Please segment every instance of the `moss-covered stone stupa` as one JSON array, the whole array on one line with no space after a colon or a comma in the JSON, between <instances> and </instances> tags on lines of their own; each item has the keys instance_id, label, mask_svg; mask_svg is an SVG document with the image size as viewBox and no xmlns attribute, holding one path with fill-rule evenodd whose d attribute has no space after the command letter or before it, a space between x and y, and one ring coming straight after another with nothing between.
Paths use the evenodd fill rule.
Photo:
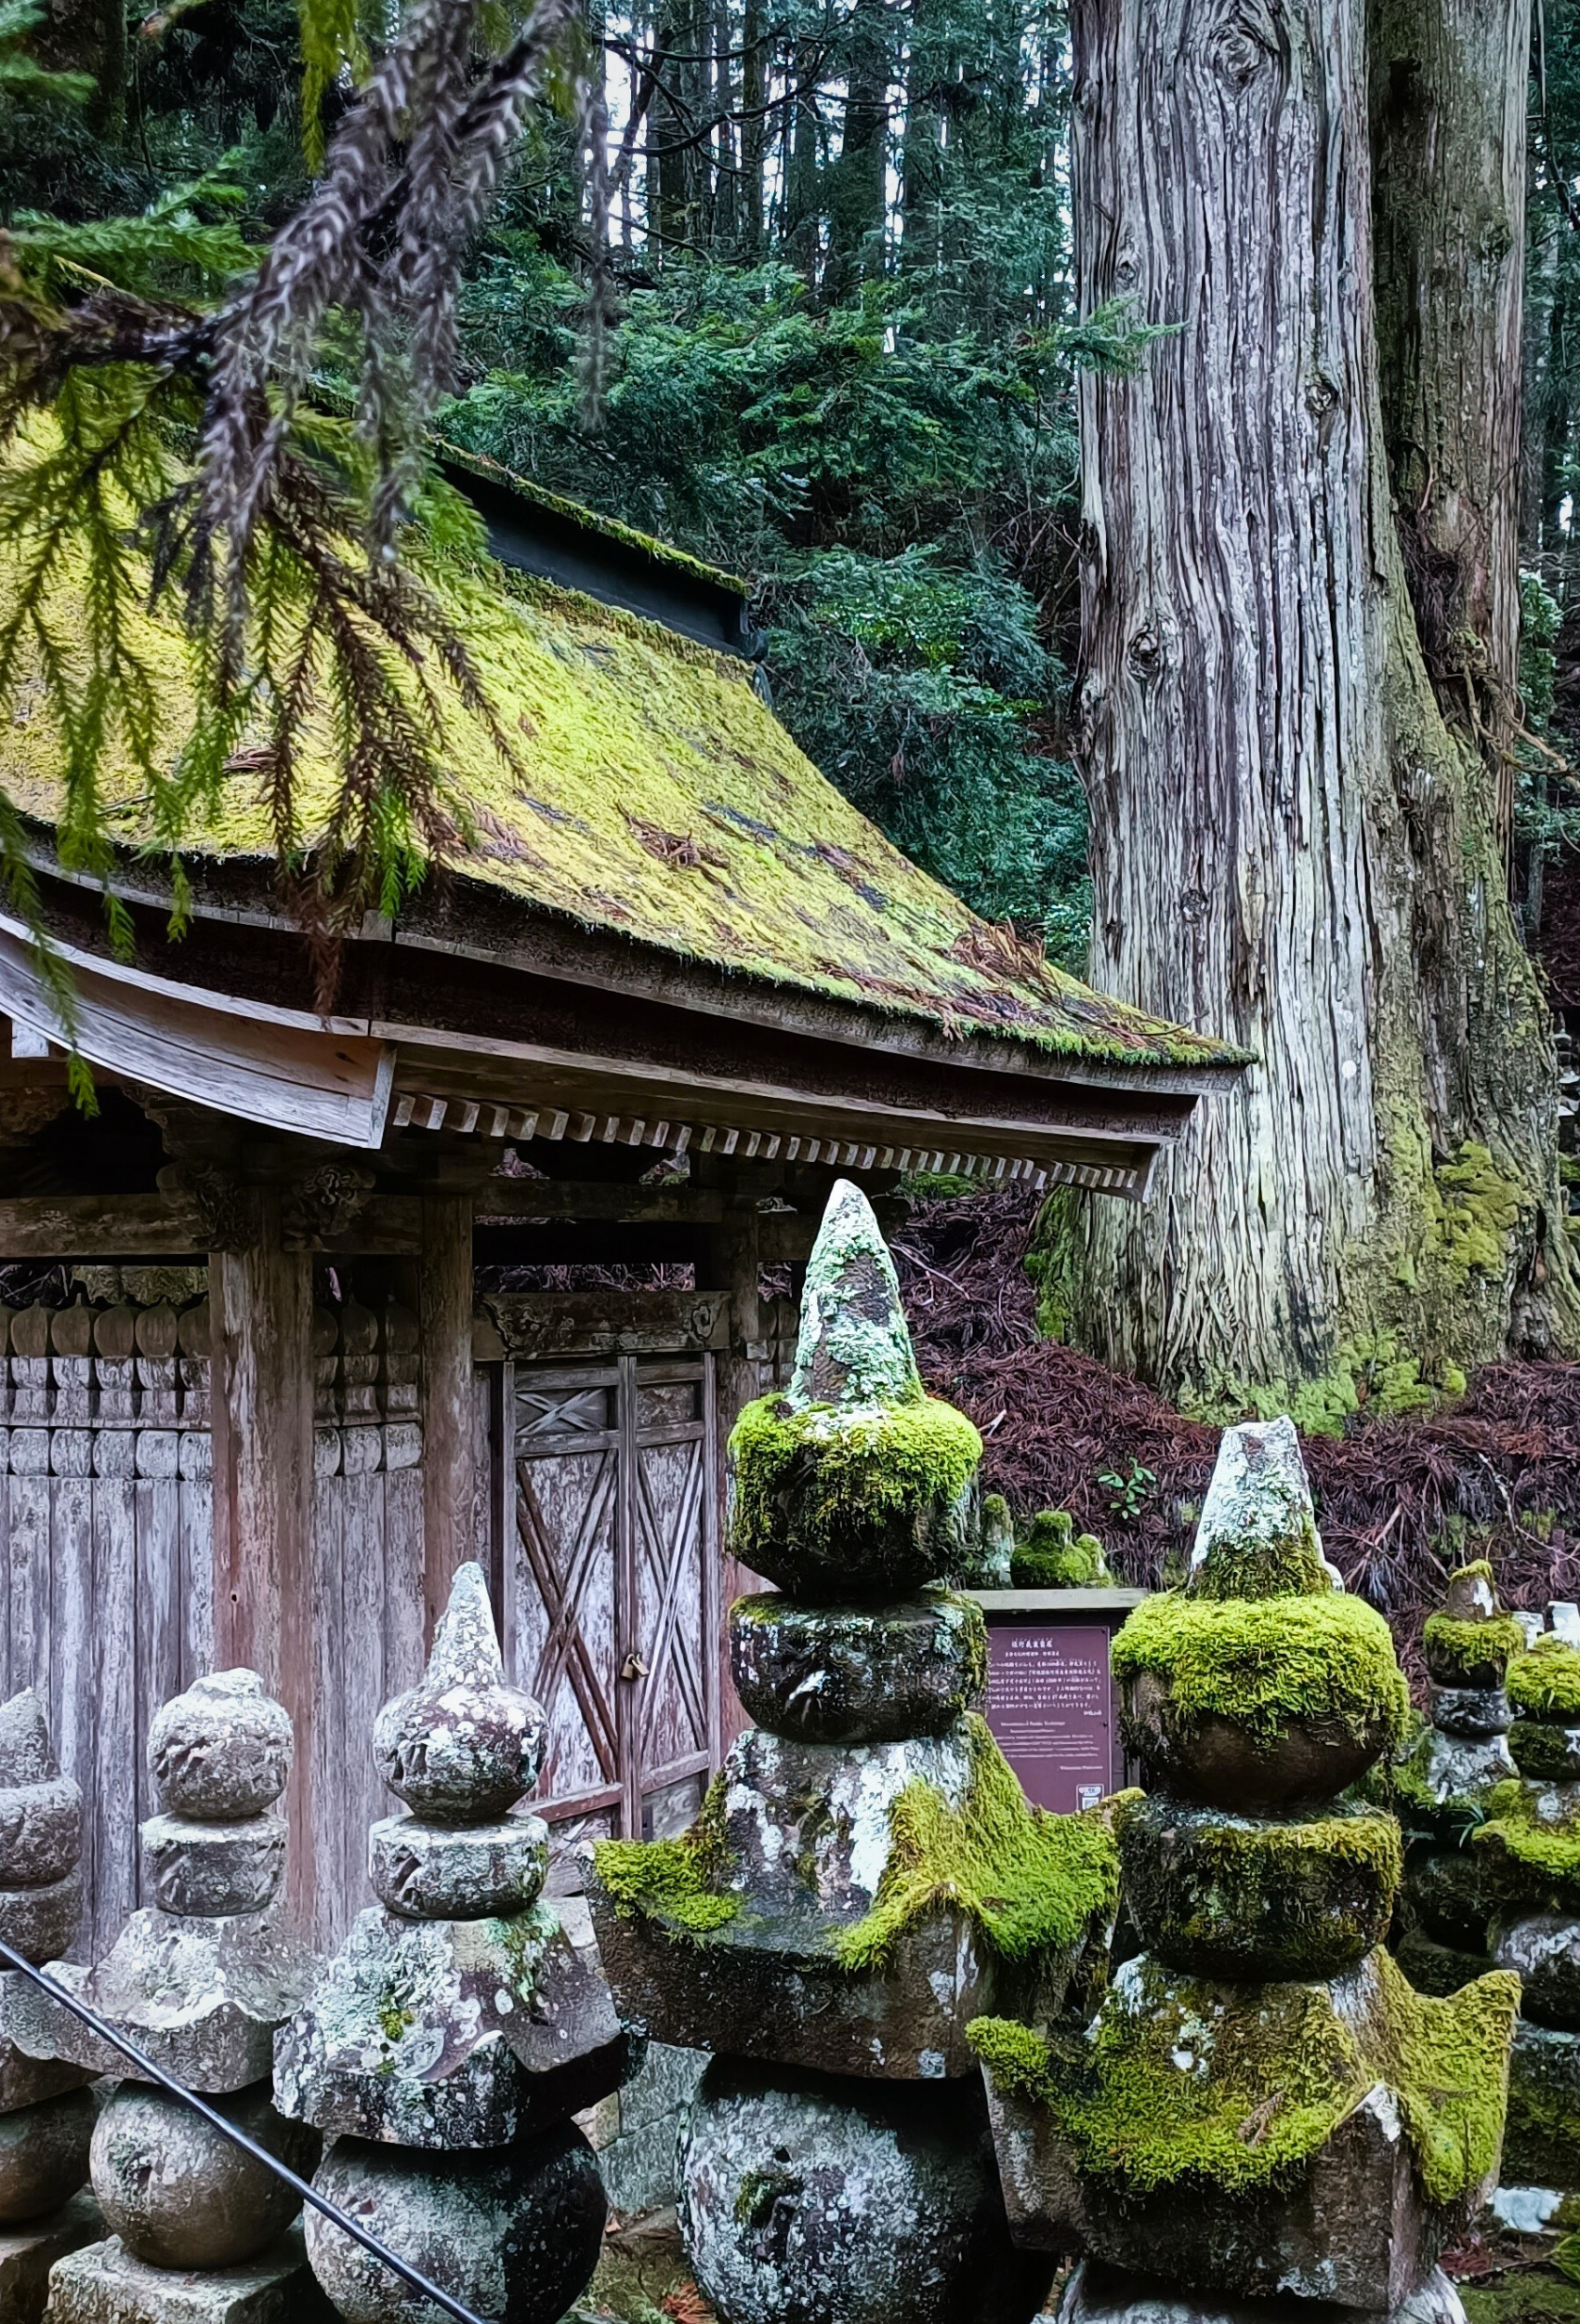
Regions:
<instances>
[{"instance_id":1,"label":"moss-covered stone stupa","mask_svg":"<svg viewBox=\"0 0 1580 2324\"><path fill-rule=\"evenodd\" d=\"M281 2114L329 2138L314 2185L487 2324L554 2324L584 2289L595 2267L608 2209L594 2153L571 2116L620 2086L639 2061L640 2046L616 2017L584 1905L545 1899L547 1827L517 1805L538 1779L546 1722L538 1704L507 1681L482 1569L471 1564L459 1569L423 1682L380 1711L374 1733L376 1761L406 1811L372 1827L368 1871L380 1905L366 1910L275 2046L275 2095ZM306 2228L311 2268L346 2324L427 2324L433 2309L376 2259L314 2212Z\"/></svg>"},{"instance_id":2,"label":"moss-covered stone stupa","mask_svg":"<svg viewBox=\"0 0 1580 2324\"><path fill-rule=\"evenodd\" d=\"M55 2261L103 2234L103 2221L86 2188L95 2111L86 2067L29 2055L0 2031L0 2316L8 2324L37 2324L44 2312L48 2274ZM41 1702L30 1689L0 1706L0 1936L26 1960L40 1964L66 1948L76 1937L83 1893L80 1867L83 1807L80 1787L59 1771ZM0 1971L0 1995L7 1996L27 1982L19 1971Z\"/></svg>"},{"instance_id":3,"label":"moss-covered stone stupa","mask_svg":"<svg viewBox=\"0 0 1580 2324\"><path fill-rule=\"evenodd\" d=\"M1517 1773L1484 1795L1484 1819L1473 1834L1471 1851L1492 1921L1488 1943L1497 1962L1522 1979L1521 2014L1511 2066L1501 2209L1524 2220L1556 2214L1563 2198L1580 2193L1580 1648L1571 1635L1571 1607L1549 1608L1552 1624L1508 1665L1507 1695L1514 1715L1507 1739Z\"/></svg>"},{"instance_id":4,"label":"moss-covered stone stupa","mask_svg":"<svg viewBox=\"0 0 1580 2324\"><path fill-rule=\"evenodd\" d=\"M1508 1665L1524 1646L1521 1623L1500 1606L1491 1565L1480 1560L1451 1574L1443 1604L1425 1623L1423 1641L1430 1687L1430 1722L1419 1724L1377 1789L1395 1804L1408 1838L1396 1958L1417 1991L1444 1996L1495 1966L1489 1948L1488 1924L1493 1909L1486 1856L1469 1844L1492 1790L1517 1774L1506 1736L1513 1715L1504 1683Z\"/></svg>"},{"instance_id":5,"label":"moss-covered stone stupa","mask_svg":"<svg viewBox=\"0 0 1580 2324\"><path fill-rule=\"evenodd\" d=\"M845 2324L1019 2324L1035 2312L1049 2278L1048 2262L1010 2244L968 2026L986 2007L1051 2027L1102 1962L1118 1887L1114 1843L1099 1816L1059 1818L1033 1812L974 1706L986 1684L985 1636L980 1608L941 1586L973 1536L979 1439L968 1419L922 1389L889 1253L863 1195L845 1182L836 1186L810 1263L791 1386L745 1407L731 1438L731 1548L777 1587L731 1609L731 1655L737 1688L759 1725L738 1737L694 1827L678 1841L600 1845L593 1877L594 1915L617 1997L660 2038L713 2052L681 2147L681 2218L697 2278L727 2324L788 2324L823 2316Z\"/></svg>"},{"instance_id":6,"label":"moss-covered stone stupa","mask_svg":"<svg viewBox=\"0 0 1580 2324\"><path fill-rule=\"evenodd\" d=\"M1025 2241L1087 2253L1063 2296L1063 2324L1168 2314L1178 2319L1295 2316L1301 2303L1449 2320L1463 2313L1436 2260L1448 2235L1483 2202L1497 2172L1517 1979L1494 1973L1447 2000L1417 1996L1382 1946L1401 1874L1401 1834L1391 1816L1343 1792L1401 1737L1409 1705L1386 1622L1343 1590L1323 1554L1294 1427L1284 1420L1227 1431L1184 1587L1139 1606L1113 1643L1127 1743L1151 1789L1122 1796L1117 1814L1126 1899L1143 1949L1117 1973L1090 2027L1075 2040L1005 2019L978 2021L970 2035L983 2060L1010 2220Z\"/></svg>"},{"instance_id":7,"label":"moss-covered stone stupa","mask_svg":"<svg viewBox=\"0 0 1580 2324\"><path fill-rule=\"evenodd\" d=\"M277 1902L285 1867L286 1824L278 1810L295 1748L290 1718L250 1670L232 1670L204 1678L156 1713L149 1733L148 1763L160 1811L141 1827L144 1887L156 1902L132 1915L106 1957L89 1970L54 1960L48 1973L151 2059L298 2175L312 2171L321 2144L315 2132L283 2119L272 2106L270 2077L273 2034L309 1989L318 1965ZM5 1998L7 2030L26 2053L118 2077L91 2133L91 2186L110 2235L57 2261L49 2278L46 2324L334 2324L306 2265L294 2191L155 2084L129 2076L124 2053L38 1988L21 1982Z\"/></svg>"}]
</instances>

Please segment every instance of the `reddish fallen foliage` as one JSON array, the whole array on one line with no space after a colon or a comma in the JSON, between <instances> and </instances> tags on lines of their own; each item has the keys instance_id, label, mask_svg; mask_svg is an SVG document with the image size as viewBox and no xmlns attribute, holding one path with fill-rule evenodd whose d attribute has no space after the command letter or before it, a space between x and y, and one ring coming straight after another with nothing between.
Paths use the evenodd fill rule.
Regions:
<instances>
[{"instance_id":1,"label":"reddish fallen foliage","mask_svg":"<svg viewBox=\"0 0 1580 2324\"><path fill-rule=\"evenodd\" d=\"M1167 1560L1181 1554L1217 1453L1218 1429L1185 1419L1152 1389L1035 1334L1034 1298L1020 1263L1035 1209L1034 1197L1015 1192L917 1207L893 1246L928 1385L967 1409L985 1436L984 1480L1007 1495L1016 1514L1061 1506L1103 1539L1114 1570L1138 1585L1157 1586ZM1344 1440L1308 1439L1305 1447L1326 1551L1350 1585L1390 1617L1407 1660L1414 1664L1421 1619L1440 1595L1455 1518L1474 1532L1468 1553L1491 1556L1507 1603L1523 1608L1580 1595L1580 1365L1511 1363L1485 1368L1455 1405L1417 1419L1355 1424ZM1101 1474L1128 1475L1133 1462L1154 1472L1142 1507L1126 1522Z\"/></svg>"}]
</instances>

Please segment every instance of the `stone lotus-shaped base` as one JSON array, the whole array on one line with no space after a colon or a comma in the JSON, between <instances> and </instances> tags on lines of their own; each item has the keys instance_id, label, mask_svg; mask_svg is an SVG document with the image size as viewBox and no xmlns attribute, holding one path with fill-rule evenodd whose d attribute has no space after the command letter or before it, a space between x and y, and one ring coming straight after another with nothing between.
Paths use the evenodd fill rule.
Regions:
<instances>
[{"instance_id":1,"label":"stone lotus-shaped base","mask_svg":"<svg viewBox=\"0 0 1580 2324\"><path fill-rule=\"evenodd\" d=\"M1378 2310L1330 2301L1314 2301L1287 2295L1259 2299L1192 2294L1174 2284L1083 2260L1067 2282L1058 2313L1058 2324L1372 2324ZM1465 2309L1455 2288L1441 2270L1434 2269L1418 2287L1389 2311L1391 2324L1465 2324Z\"/></svg>"},{"instance_id":2,"label":"stone lotus-shaped base","mask_svg":"<svg viewBox=\"0 0 1580 2324\"><path fill-rule=\"evenodd\" d=\"M321 2291L308 2265L299 2229L293 2229L270 2251L243 2266L201 2272L178 2272L151 2267L131 2257L115 2237L77 2250L56 2264L49 2280L47 2324L338 2324L335 2312Z\"/></svg>"},{"instance_id":3,"label":"stone lotus-shaped base","mask_svg":"<svg viewBox=\"0 0 1580 2324\"><path fill-rule=\"evenodd\" d=\"M1059 2061L1012 2027L977 2027L1011 2230L1026 2244L1086 2250L1097 2260L1205 2291L1268 2300L1283 2293L1376 2311L1397 2307L1428 2278L1447 2238L1483 2203L1496 2179L1508 2047L1519 1991L1512 1978L1491 1976L1446 2002L1414 1995L1388 1957L1374 1954L1334 1981L1231 1987L1180 1978L1141 1955L1116 1975L1090 2040Z\"/></svg>"},{"instance_id":4,"label":"stone lotus-shaped base","mask_svg":"<svg viewBox=\"0 0 1580 2324\"><path fill-rule=\"evenodd\" d=\"M963 2076L975 2069L965 2029L978 2014L1007 2012L1040 2026L1059 2014L1091 1956L1105 1945L1113 1905L1113 1849L1105 1830L1076 1818L1036 1817L1027 1807L982 1722L966 1719L946 1735L857 1747L798 1743L756 1729L738 1737L702 1818L687 1839L641 1849L616 1842L599 1851L588 1889L605 1966L622 2010L664 2041L836 2074L915 2080ZM925 1802L921 1821L947 1827L962 1855L928 1866L913 1838L907 1858L923 1905L914 1915L899 1911L877 1945L868 1942L891 1902L897 1822ZM975 1884L1033 1922L1062 1930L1012 1950L987 1942L979 1915L953 1900Z\"/></svg>"},{"instance_id":5,"label":"stone lotus-shaped base","mask_svg":"<svg viewBox=\"0 0 1580 2324\"><path fill-rule=\"evenodd\" d=\"M271 2069L274 2029L302 2005L318 1974L319 1960L294 1933L287 1919L272 1910L228 1919L188 1918L146 1908L132 1915L106 1958L91 1970L60 1961L49 1963L49 1976L86 2002L166 2072L202 2094L234 2092L268 2077ZM20 2050L34 2058L66 2060L95 2074L125 2075L125 2054L92 2032L65 2006L20 1978L0 1999L5 2032Z\"/></svg>"},{"instance_id":6,"label":"stone lotus-shaped base","mask_svg":"<svg viewBox=\"0 0 1580 2324\"><path fill-rule=\"evenodd\" d=\"M425 2149L500 2147L595 2103L624 2083L639 2061L640 2046L615 2014L585 1904L566 1898L507 1920L416 1922L375 1908L362 1913L305 2010L280 2031L275 2053L274 2095L280 2111L330 2133Z\"/></svg>"},{"instance_id":7,"label":"stone lotus-shaped base","mask_svg":"<svg viewBox=\"0 0 1580 2324\"><path fill-rule=\"evenodd\" d=\"M104 2236L104 2224L91 2196L84 2191L49 2215L20 2227L0 2228L0 2315L7 2324L39 2324L45 2313L51 2267L69 2253Z\"/></svg>"}]
</instances>

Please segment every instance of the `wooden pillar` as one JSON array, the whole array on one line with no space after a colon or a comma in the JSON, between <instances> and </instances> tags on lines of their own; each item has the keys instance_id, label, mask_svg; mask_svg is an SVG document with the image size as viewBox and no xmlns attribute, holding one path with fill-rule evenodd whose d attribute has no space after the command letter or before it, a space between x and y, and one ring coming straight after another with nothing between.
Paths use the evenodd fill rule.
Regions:
<instances>
[{"instance_id":1,"label":"wooden pillar","mask_svg":"<svg viewBox=\"0 0 1580 2324\"><path fill-rule=\"evenodd\" d=\"M420 1301L424 1487L426 1625L428 1641L446 1604L454 1570L476 1553L474 1506L476 1481L473 1355L472 1195L468 1193L424 1197Z\"/></svg>"},{"instance_id":2,"label":"wooden pillar","mask_svg":"<svg viewBox=\"0 0 1580 2324\"><path fill-rule=\"evenodd\" d=\"M758 1281L760 1263L759 1220L756 1209L728 1210L721 1223L708 1234L707 1287L727 1292L728 1343L717 1365L717 1440L721 1451L717 1485L719 1538L722 1545L725 1493L722 1449L741 1407L765 1391L769 1370ZM759 1586L732 1558L723 1555L717 1640L717 1696L719 1702L718 1747L721 1750L749 1723L731 1680L722 1612L744 1589Z\"/></svg>"},{"instance_id":3,"label":"wooden pillar","mask_svg":"<svg viewBox=\"0 0 1580 2324\"><path fill-rule=\"evenodd\" d=\"M312 1261L309 1253L280 1248L277 1221L270 1219L256 1246L213 1252L209 1269L210 1296L216 1660L220 1667L252 1667L290 1712L296 1730L295 1761L285 1803L291 1823L290 1896L304 1928L312 1928L317 1900L309 1777L313 1744L312 1527L313 1462Z\"/></svg>"}]
</instances>

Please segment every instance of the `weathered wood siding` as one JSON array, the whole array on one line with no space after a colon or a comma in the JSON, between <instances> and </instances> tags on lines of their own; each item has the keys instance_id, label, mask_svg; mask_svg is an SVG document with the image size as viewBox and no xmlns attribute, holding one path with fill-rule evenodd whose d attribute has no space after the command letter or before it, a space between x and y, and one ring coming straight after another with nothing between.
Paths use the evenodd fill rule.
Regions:
<instances>
[{"instance_id":1,"label":"weathered wood siding","mask_svg":"<svg viewBox=\"0 0 1580 2324\"><path fill-rule=\"evenodd\" d=\"M197 1305L178 1316L170 1307L0 1311L0 1528L7 1585L0 1598L0 1698L32 1685L45 1700L62 1768L80 1782L90 1803L84 1861L89 1899L78 1955L102 1948L138 1900L137 1824L153 1811L144 1751L148 1723L159 1704L212 1665L214 1624L206 1307Z\"/></svg>"}]
</instances>

